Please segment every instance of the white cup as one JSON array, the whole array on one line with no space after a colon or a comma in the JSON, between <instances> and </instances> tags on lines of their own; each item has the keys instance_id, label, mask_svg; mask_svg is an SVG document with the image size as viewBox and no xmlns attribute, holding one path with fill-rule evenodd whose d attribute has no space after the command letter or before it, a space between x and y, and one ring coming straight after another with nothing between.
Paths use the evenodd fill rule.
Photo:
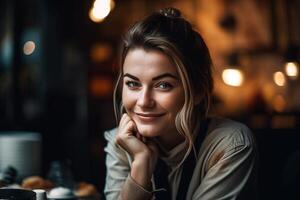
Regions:
<instances>
[{"instance_id":1,"label":"white cup","mask_svg":"<svg viewBox=\"0 0 300 200\"><path fill-rule=\"evenodd\" d=\"M36 190L32 190L36 193L36 200L47 200L46 191L41 189L34 189Z\"/></svg>"}]
</instances>

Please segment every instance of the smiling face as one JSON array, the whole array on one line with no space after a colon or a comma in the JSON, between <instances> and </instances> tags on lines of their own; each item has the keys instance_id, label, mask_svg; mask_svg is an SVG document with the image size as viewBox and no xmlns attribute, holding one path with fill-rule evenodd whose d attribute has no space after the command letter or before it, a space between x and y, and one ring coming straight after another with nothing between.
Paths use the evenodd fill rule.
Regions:
<instances>
[{"instance_id":1,"label":"smiling face","mask_svg":"<svg viewBox=\"0 0 300 200\"><path fill-rule=\"evenodd\" d=\"M123 104L128 114L135 123L140 134L146 137L157 137L167 140L178 135L175 125L175 119L177 114L183 106L184 102L184 92L183 87L175 66L168 56L158 51L146 51L140 48L138 48L128 52L123 65L123 83L122 96Z\"/></svg>"}]
</instances>

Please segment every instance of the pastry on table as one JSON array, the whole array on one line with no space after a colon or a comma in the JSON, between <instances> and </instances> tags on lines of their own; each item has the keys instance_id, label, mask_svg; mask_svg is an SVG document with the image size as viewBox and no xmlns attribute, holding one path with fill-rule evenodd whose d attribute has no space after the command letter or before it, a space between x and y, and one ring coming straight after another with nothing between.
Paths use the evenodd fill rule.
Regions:
<instances>
[{"instance_id":1,"label":"pastry on table","mask_svg":"<svg viewBox=\"0 0 300 200\"><path fill-rule=\"evenodd\" d=\"M96 187L92 184L84 182L81 182L77 184L75 188L75 195L78 197L84 197L93 196L98 194Z\"/></svg>"},{"instance_id":2,"label":"pastry on table","mask_svg":"<svg viewBox=\"0 0 300 200\"><path fill-rule=\"evenodd\" d=\"M27 189L32 189L30 190L37 189L41 189L48 190L54 187L54 185L51 181L41 178L43 177L37 176L32 176L25 178L22 182L21 187Z\"/></svg>"}]
</instances>

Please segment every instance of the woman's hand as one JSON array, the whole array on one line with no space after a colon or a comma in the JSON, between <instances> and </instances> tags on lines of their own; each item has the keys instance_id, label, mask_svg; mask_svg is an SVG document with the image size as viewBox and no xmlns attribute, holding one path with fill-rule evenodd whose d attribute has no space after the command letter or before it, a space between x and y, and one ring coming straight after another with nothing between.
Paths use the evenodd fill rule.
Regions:
<instances>
[{"instance_id":1,"label":"woman's hand","mask_svg":"<svg viewBox=\"0 0 300 200\"><path fill-rule=\"evenodd\" d=\"M157 147L155 143L149 139L144 137L138 133L136 125L132 119L125 113L122 117L118 129L116 139L116 143L122 147L125 150L133 157L133 161L131 171L131 175L134 180L141 185L147 188L149 188L151 184L151 178L156 164L158 153Z\"/></svg>"}]
</instances>

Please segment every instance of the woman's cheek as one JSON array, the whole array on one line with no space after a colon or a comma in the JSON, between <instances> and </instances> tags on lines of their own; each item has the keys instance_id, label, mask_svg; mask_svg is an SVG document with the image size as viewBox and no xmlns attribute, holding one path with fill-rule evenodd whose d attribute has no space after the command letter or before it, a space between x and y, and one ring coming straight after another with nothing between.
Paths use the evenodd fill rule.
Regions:
<instances>
[{"instance_id":1,"label":"woman's cheek","mask_svg":"<svg viewBox=\"0 0 300 200\"><path fill-rule=\"evenodd\" d=\"M123 105L125 109L129 115L130 116L135 104L134 101L135 103L135 95L128 91L123 91L123 97L122 95Z\"/></svg>"}]
</instances>

